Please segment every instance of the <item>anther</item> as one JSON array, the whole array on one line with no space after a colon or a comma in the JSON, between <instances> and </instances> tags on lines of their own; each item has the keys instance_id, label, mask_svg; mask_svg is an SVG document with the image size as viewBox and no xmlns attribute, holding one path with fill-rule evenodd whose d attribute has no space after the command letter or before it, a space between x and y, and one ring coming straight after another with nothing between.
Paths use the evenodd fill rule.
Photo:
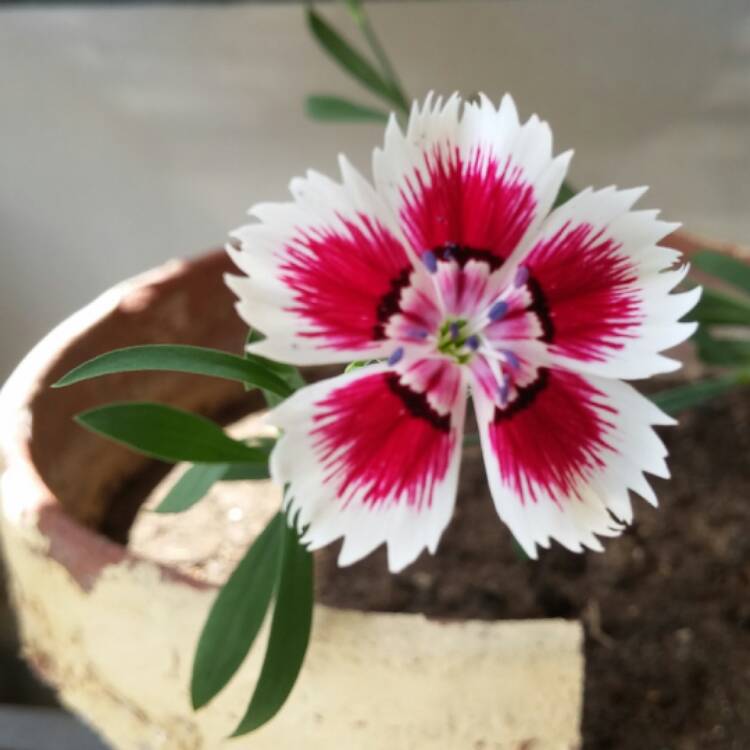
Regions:
<instances>
[{"instance_id":1,"label":"anther","mask_svg":"<svg viewBox=\"0 0 750 750\"><path fill-rule=\"evenodd\" d=\"M529 277L529 273L528 269L524 266L519 266L515 274L513 283L516 288L520 288L528 281Z\"/></svg>"},{"instance_id":2,"label":"anther","mask_svg":"<svg viewBox=\"0 0 750 750\"><path fill-rule=\"evenodd\" d=\"M473 334L466 339L466 344L472 351L476 351L480 345L480 338L475 334Z\"/></svg>"},{"instance_id":3,"label":"anther","mask_svg":"<svg viewBox=\"0 0 750 750\"><path fill-rule=\"evenodd\" d=\"M391 355L387 361L389 366L392 366L398 363L402 358L404 354L404 347L398 347Z\"/></svg>"},{"instance_id":4,"label":"anther","mask_svg":"<svg viewBox=\"0 0 750 750\"><path fill-rule=\"evenodd\" d=\"M509 394L510 384L510 379L508 375L504 373L503 377L502 382L498 387L497 391L501 406L505 407L507 404Z\"/></svg>"},{"instance_id":5,"label":"anther","mask_svg":"<svg viewBox=\"0 0 750 750\"><path fill-rule=\"evenodd\" d=\"M517 370L520 366L520 361L517 355L513 351L505 349L501 352L509 366L514 370Z\"/></svg>"},{"instance_id":6,"label":"anther","mask_svg":"<svg viewBox=\"0 0 750 750\"><path fill-rule=\"evenodd\" d=\"M421 259L428 271L433 274L437 271L437 257L433 252L428 250L422 254Z\"/></svg>"},{"instance_id":7,"label":"anther","mask_svg":"<svg viewBox=\"0 0 750 750\"><path fill-rule=\"evenodd\" d=\"M450 322L450 333L452 341L457 341L459 337L460 333L461 327L458 322Z\"/></svg>"},{"instance_id":8,"label":"anther","mask_svg":"<svg viewBox=\"0 0 750 750\"><path fill-rule=\"evenodd\" d=\"M505 316L508 311L508 304L504 301L499 301L494 303L489 310L488 315L489 319L493 322L497 322Z\"/></svg>"}]
</instances>

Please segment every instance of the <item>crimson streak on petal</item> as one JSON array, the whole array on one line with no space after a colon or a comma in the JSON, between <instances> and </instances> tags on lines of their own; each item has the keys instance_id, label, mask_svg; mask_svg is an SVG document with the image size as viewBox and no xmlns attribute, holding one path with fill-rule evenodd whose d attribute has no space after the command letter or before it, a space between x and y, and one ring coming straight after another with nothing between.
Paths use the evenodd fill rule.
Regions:
<instances>
[{"instance_id":1,"label":"crimson streak on petal","mask_svg":"<svg viewBox=\"0 0 750 750\"><path fill-rule=\"evenodd\" d=\"M378 303L395 289L394 284L408 282L408 259L402 245L381 223L361 214L356 221L340 219L340 227L301 232L285 249L286 260L281 267L281 280L293 290L295 303L291 309L309 323L310 327L299 335L321 339L321 344L340 349L361 347L373 341L379 328Z\"/></svg>"},{"instance_id":2,"label":"crimson streak on petal","mask_svg":"<svg viewBox=\"0 0 750 750\"><path fill-rule=\"evenodd\" d=\"M407 237L415 248L434 249L454 242L457 246L482 249L502 259L507 258L516 247L533 220L537 207L533 187L523 179L520 169L512 165L509 159L501 162L481 147L477 147L469 157L462 156L457 146L453 149L437 146L424 155L424 170L416 169L402 191L403 206L401 216Z\"/></svg>"},{"instance_id":3,"label":"crimson streak on petal","mask_svg":"<svg viewBox=\"0 0 750 750\"><path fill-rule=\"evenodd\" d=\"M343 503L358 502L373 506L404 502L417 509L431 506L434 489L447 473L452 449L456 440L456 431L451 429L450 415L441 416L429 405L425 396L401 384L395 373L380 373L361 378L334 390L316 405L314 437L316 450L325 468L325 482L335 484L335 494Z\"/></svg>"},{"instance_id":4,"label":"crimson streak on petal","mask_svg":"<svg viewBox=\"0 0 750 750\"><path fill-rule=\"evenodd\" d=\"M632 261L622 252L619 244L587 224L572 226L566 223L560 230L534 247L525 261L532 273L533 283L530 288L534 297L533 307L545 327L545 340L551 342L554 334L554 349L562 354L585 361L603 361L614 351L621 349L627 339L636 336L643 319L637 274Z\"/></svg>"},{"instance_id":5,"label":"crimson streak on petal","mask_svg":"<svg viewBox=\"0 0 750 750\"><path fill-rule=\"evenodd\" d=\"M612 416L617 413L601 393L580 376L566 371L540 369L538 378L531 384L520 389L516 398L504 409L496 409L493 421L489 426L489 436L502 481L518 495L522 504L537 501L540 490L557 502L577 495L576 487L593 469L604 467L606 454L613 450L606 435L613 427Z\"/></svg>"}]
</instances>

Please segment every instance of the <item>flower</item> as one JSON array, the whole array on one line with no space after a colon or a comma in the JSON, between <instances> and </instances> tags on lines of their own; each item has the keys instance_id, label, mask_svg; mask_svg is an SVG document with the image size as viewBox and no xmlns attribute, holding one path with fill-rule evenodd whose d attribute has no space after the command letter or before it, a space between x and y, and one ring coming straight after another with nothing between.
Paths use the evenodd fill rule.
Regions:
<instances>
[{"instance_id":1,"label":"flower","mask_svg":"<svg viewBox=\"0 0 750 750\"><path fill-rule=\"evenodd\" d=\"M602 549L598 536L617 536L633 518L629 490L657 504L644 472L667 478L666 449L651 427L674 422L624 381L677 369L681 364L658 353L688 338L695 324L677 321L696 304L700 290L669 294L688 272L676 251L656 244L677 227L657 219L658 212L632 209L645 190L587 189L553 210L572 152L553 157L551 128L535 116L521 125L512 99L506 95L497 109L484 95L474 104L454 95L446 101L430 97L412 109L405 135L391 117L382 148L373 152L374 187L342 156L340 184L312 171L291 183L292 203L257 205L249 211L256 221L233 232L241 247L227 247L237 266L249 276L227 276L241 318L267 336L250 350L298 366L377 359L375 363L302 388L270 413L268 421L284 430L271 456L271 476L286 487L285 506L312 550L344 537L338 563L351 564L386 542L390 570L399 572L426 548L433 554L455 504L467 396L473 401L487 475L496 510L529 556L555 539L570 550Z\"/></svg>"}]
</instances>

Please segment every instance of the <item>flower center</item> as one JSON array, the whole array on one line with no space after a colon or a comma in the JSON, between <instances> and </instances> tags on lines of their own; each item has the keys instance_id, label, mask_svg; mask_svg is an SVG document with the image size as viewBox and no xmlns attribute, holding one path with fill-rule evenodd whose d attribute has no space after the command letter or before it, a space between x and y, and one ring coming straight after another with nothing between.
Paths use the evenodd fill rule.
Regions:
<instances>
[{"instance_id":1,"label":"flower center","mask_svg":"<svg viewBox=\"0 0 750 750\"><path fill-rule=\"evenodd\" d=\"M465 364L469 362L480 344L479 337L469 331L467 320L459 319L447 319L440 327L437 338L437 350L443 354L450 357L460 364Z\"/></svg>"}]
</instances>

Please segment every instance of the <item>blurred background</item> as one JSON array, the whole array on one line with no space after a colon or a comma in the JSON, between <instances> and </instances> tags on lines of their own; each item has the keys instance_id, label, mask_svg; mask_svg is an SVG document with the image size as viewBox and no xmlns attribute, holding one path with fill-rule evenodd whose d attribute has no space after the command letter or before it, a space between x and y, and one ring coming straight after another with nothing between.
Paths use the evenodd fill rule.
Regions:
<instances>
[{"instance_id":1,"label":"blurred background","mask_svg":"<svg viewBox=\"0 0 750 750\"><path fill-rule=\"evenodd\" d=\"M243 222L245 209L256 201L285 199L289 178L311 167L333 174L337 152L344 151L364 170L383 130L379 124L323 124L306 118L302 100L310 93L336 93L366 102L360 90L321 53L306 28L300 3L84 5L0 3L0 383L28 349L50 328L112 284L173 257L192 255L223 242L228 230ZM571 178L574 185L651 185L643 205L662 208L665 217L716 238L750 243L750 1L742 0L504 0L475 2L375 2L370 14L410 95L483 91L494 99L512 91L523 117L536 112L552 124L558 150L576 149ZM9 611L0 594L0 702L52 702L25 673L17 657ZM324 12L339 27L348 28L346 9L325 3Z\"/></svg>"}]
</instances>

